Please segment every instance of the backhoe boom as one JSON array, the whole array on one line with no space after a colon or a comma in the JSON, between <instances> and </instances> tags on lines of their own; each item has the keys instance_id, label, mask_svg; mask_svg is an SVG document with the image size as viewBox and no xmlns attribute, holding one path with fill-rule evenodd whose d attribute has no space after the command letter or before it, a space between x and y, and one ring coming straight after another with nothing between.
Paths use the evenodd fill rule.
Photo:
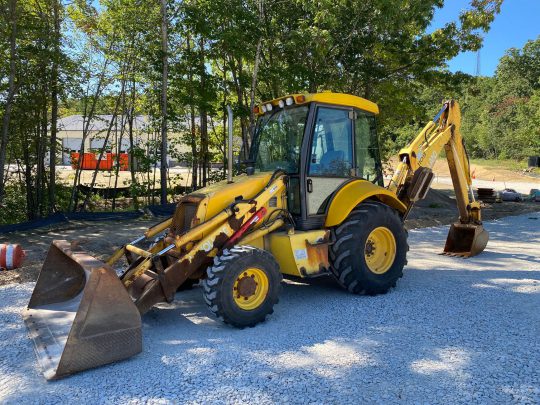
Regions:
<instances>
[{"instance_id":1,"label":"backhoe boom","mask_svg":"<svg viewBox=\"0 0 540 405\"><path fill-rule=\"evenodd\" d=\"M475 200L472 185L469 160L460 130L461 115L458 103L454 99L446 102L433 120L429 122L413 141L399 152L400 162L388 186L408 208L407 215L415 202L425 197L430 187L433 176L432 169L440 152L444 149L449 168L454 189L459 213L459 221L451 226L444 253L468 257L480 253L486 246L488 239L488 233L482 228L480 203Z\"/></svg>"}]
</instances>

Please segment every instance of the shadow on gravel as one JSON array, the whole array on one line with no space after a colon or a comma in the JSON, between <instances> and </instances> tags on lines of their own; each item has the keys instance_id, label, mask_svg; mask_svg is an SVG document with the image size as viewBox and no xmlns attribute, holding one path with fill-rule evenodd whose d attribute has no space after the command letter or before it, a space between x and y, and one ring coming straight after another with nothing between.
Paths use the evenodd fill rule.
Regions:
<instances>
[{"instance_id":1,"label":"shadow on gravel","mask_svg":"<svg viewBox=\"0 0 540 405\"><path fill-rule=\"evenodd\" d=\"M483 257L483 263L486 263L486 259L490 259L490 263L499 263L504 260L514 259L526 261L532 263L536 263L540 264L540 256L536 255L535 256L521 253L505 253L490 251L486 251Z\"/></svg>"},{"instance_id":2,"label":"shadow on gravel","mask_svg":"<svg viewBox=\"0 0 540 405\"><path fill-rule=\"evenodd\" d=\"M420 387L427 394L419 397L436 401L446 395L466 401L474 401L475 383L491 375L495 380L505 368L517 371L515 361L523 362L523 357L516 347L534 339L532 320L513 316L521 300L510 290L496 291L474 287L479 283L500 278L537 278L539 272L428 270L411 270L397 288L387 295L374 297L354 296L342 291L330 278L318 278L307 283L285 282L281 301L267 323L242 330L232 328L210 317L199 288L178 294L175 302L152 310L143 319L144 352L126 361L89 371L56 382L46 383L35 369L35 360L29 344L18 342L20 357L2 361L16 380L25 381L27 385L22 391L10 389L4 403L119 402L145 402L156 399L174 402L227 402L241 395L255 403L317 401L321 402L366 401L378 398L385 402L418 400ZM482 387L494 392L495 398L510 400L511 396L502 391L502 385ZM476 307L476 295L496 295L499 300ZM446 280L439 290L432 283L427 289L422 281L434 278ZM493 317L508 320L497 328L493 328ZM510 361L501 360L501 342L505 340L504 352ZM14 337L12 333L4 330L5 342ZM484 317L472 316L476 311L486 312ZM21 330L17 329L16 338L23 339Z\"/></svg>"},{"instance_id":3,"label":"shadow on gravel","mask_svg":"<svg viewBox=\"0 0 540 405\"><path fill-rule=\"evenodd\" d=\"M249 402L254 403L293 403L304 402L327 403L401 402L410 403L497 403L520 402L538 403L538 381L539 357L530 354L537 353L540 319L540 270L534 250L539 238L537 232L519 232L520 236L508 235L507 227L494 222L488 226L496 243L480 256L466 260L433 255L435 250L446 236L446 229L440 228L424 233L411 232L410 264L396 288L387 294L373 297L352 295L344 291L328 276L307 281L291 280L285 282L279 305L264 324L240 330L229 327L212 317L205 305L200 287L177 294L175 302L154 309L143 317L143 352L128 360L89 371L48 384L37 371L34 355L20 316L13 308L22 308L28 299L11 286L1 290L5 323L0 330L0 402L17 404L36 403L116 403L120 402L205 403ZM523 253L513 253L510 249L525 240L535 242L524 247Z\"/></svg>"}]
</instances>

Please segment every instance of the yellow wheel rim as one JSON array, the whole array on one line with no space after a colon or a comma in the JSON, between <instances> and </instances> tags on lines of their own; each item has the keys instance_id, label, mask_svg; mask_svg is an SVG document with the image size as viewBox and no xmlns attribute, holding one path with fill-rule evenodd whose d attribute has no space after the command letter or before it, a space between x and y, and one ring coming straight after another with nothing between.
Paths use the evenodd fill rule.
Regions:
<instances>
[{"instance_id":1,"label":"yellow wheel rim","mask_svg":"<svg viewBox=\"0 0 540 405\"><path fill-rule=\"evenodd\" d=\"M385 274L393 264L396 254L396 244L395 237L389 229L385 227L376 227L368 236L365 246L365 260L370 271L376 274Z\"/></svg>"},{"instance_id":2,"label":"yellow wheel rim","mask_svg":"<svg viewBox=\"0 0 540 405\"><path fill-rule=\"evenodd\" d=\"M236 304L243 310L253 310L259 307L264 301L267 295L269 287L269 282L268 278L264 272L257 268L248 268L241 273L236 280L233 287L233 297Z\"/></svg>"}]
</instances>

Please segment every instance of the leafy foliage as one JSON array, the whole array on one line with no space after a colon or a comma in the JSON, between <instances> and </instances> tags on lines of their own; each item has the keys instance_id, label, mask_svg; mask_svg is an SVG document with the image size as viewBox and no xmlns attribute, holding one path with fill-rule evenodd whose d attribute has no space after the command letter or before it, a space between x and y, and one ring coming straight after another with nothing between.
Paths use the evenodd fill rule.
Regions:
<instances>
[{"instance_id":1,"label":"leafy foliage","mask_svg":"<svg viewBox=\"0 0 540 405\"><path fill-rule=\"evenodd\" d=\"M13 219L39 217L55 210L87 208L88 194L80 205L79 172L75 176L65 199L63 187L54 202L49 192L55 173L47 164L51 148L50 129L58 115L82 114L87 121L97 114L111 114L118 119L120 136L131 140L133 116L148 115L150 140L147 145L131 145L131 159L137 159L142 170L151 170L160 159L158 133L165 117L170 131L181 135L169 141L170 156L191 166L191 190L223 177L223 170L212 169L212 161L225 163L226 107L230 103L237 117L235 131L248 147L254 126L252 107L255 100L267 100L287 93L329 90L355 94L378 102L381 112L378 125L384 156L389 156L410 139L434 112L442 98L455 97L462 103L465 136L473 156L488 158L522 158L530 154L540 154L538 130L540 122L540 40L532 41L521 50L511 49L502 59L494 78L473 78L463 74L450 74L445 62L461 52L478 50L503 0L472 0L457 20L436 29L429 28L435 12L444 6L444 0L287 0L166 0L167 52L163 51L160 26L162 22L160 2L133 0L0 0L0 114L5 134L4 163L18 167L17 175L0 176L0 205L13 207ZM130 192L134 206L138 206L138 198L156 195L154 181L149 174L143 182L133 174ZM168 66L167 115L163 117L162 101L163 66ZM15 52L10 52L11 39L15 39ZM9 98L12 77L14 97Z\"/></svg>"},{"instance_id":2,"label":"leafy foliage","mask_svg":"<svg viewBox=\"0 0 540 405\"><path fill-rule=\"evenodd\" d=\"M540 38L529 41L522 50L516 49L510 49L500 61L494 77L480 78L469 86L463 88L461 93L463 102L463 131L467 136L467 145L473 156L481 158L522 159L532 155L540 155Z\"/></svg>"}]
</instances>

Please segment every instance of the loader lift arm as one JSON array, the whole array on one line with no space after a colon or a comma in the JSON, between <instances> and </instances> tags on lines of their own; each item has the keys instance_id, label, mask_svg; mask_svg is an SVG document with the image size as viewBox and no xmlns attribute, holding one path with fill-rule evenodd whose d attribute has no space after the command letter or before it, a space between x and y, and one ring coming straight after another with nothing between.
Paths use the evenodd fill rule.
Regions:
<instances>
[{"instance_id":1,"label":"loader lift arm","mask_svg":"<svg viewBox=\"0 0 540 405\"><path fill-rule=\"evenodd\" d=\"M252 199L235 202L212 218L180 235L164 237L148 250L141 249L135 245L141 241L156 235L170 226L173 219L166 220L147 231L144 236L116 251L106 263L112 267L124 254L130 264L120 277L121 281L128 290L141 314L145 313L157 302L171 302L177 289L181 285L207 261L215 256L232 241L240 241L245 242L254 236L243 233L249 229L253 230L266 213L265 205L271 197L285 194L285 175L278 172L272 178L268 185ZM261 236L284 224L279 218L271 227L256 229L257 236ZM139 256L133 261L133 255Z\"/></svg>"},{"instance_id":2,"label":"loader lift arm","mask_svg":"<svg viewBox=\"0 0 540 405\"><path fill-rule=\"evenodd\" d=\"M460 130L461 115L458 103L454 99L444 103L441 109L434 119L428 123L412 142L399 152L399 158L400 162L388 186L389 191L394 192L403 203L407 206L406 217L416 201L424 198L429 190L433 177L432 168L440 152L444 149L449 168L454 189L459 213L459 220L452 225L447 240L444 253L467 257L475 255L484 249L488 240L488 233L482 228L480 203L475 200L472 185L469 160Z\"/></svg>"}]
</instances>

